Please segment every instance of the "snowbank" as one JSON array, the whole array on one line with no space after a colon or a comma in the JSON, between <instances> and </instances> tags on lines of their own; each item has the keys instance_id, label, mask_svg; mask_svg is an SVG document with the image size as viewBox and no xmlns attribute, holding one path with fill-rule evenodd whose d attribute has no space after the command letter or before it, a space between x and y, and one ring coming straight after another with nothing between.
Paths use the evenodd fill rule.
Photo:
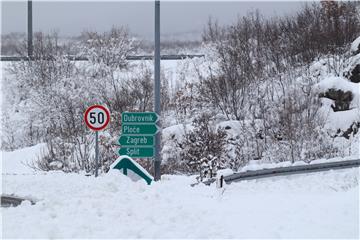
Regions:
<instances>
[{"instance_id":1,"label":"snowbank","mask_svg":"<svg viewBox=\"0 0 360 240\"><path fill-rule=\"evenodd\" d=\"M359 238L359 169L351 169L246 181L225 186L225 190L201 185L190 187L190 183L195 182L194 177L164 175L160 182L156 182L149 186L143 181L134 182L118 171L112 171L97 178L84 176L80 174L68 174L58 171L29 174L2 174L3 187L2 192L35 199L37 204L33 205L26 201L16 208L2 208L2 230L3 238L153 238ZM31 160L42 149L41 145L5 154L6 159ZM19 169L15 167L9 171L12 172Z\"/></svg>"},{"instance_id":2,"label":"snowbank","mask_svg":"<svg viewBox=\"0 0 360 240\"><path fill-rule=\"evenodd\" d=\"M3 238L296 238L358 238L359 230L359 191L358 187L359 175L358 169L350 169L297 176L282 177L260 180L246 181L225 186L225 191L202 185L190 187L190 177L165 176L162 181L148 186L143 181L133 182L121 174L114 172L97 178L59 172L54 172L43 175L7 175L3 177L5 192L37 199L36 206L26 202L15 208L6 208L2 210L3 220Z\"/></svg>"},{"instance_id":3,"label":"snowbank","mask_svg":"<svg viewBox=\"0 0 360 240\"><path fill-rule=\"evenodd\" d=\"M36 171L28 166L30 164L37 159L44 150L46 145L43 143L31 147L27 147L22 149L16 150L12 152L2 152L2 173L5 174L32 174Z\"/></svg>"}]
</instances>

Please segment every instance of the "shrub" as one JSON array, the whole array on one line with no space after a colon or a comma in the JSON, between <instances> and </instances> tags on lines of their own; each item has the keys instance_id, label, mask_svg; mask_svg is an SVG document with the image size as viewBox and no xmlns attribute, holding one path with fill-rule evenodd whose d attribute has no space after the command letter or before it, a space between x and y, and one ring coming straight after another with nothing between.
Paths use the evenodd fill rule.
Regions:
<instances>
[{"instance_id":1,"label":"shrub","mask_svg":"<svg viewBox=\"0 0 360 240\"><path fill-rule=\"evenodd\" d=\"M216 130L211 127L210 120L210 115L206 114L203 114L193 121L194 129L193 131L186 134L183 142L179 143L179 146L182 150L181 154L181 158L186 162L187 169L189 173L199 173L201 179L208 177L212 177L216 175L217 169L221 169L226 167L226 162L224 156L224 151L226 140L226 132L221 129Z\"/></svg>"}]
</instances>

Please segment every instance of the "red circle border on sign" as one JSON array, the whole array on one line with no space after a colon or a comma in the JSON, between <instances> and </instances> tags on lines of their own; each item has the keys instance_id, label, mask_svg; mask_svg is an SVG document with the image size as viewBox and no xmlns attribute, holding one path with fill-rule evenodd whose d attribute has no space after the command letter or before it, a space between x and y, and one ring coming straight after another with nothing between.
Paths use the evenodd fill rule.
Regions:
<instances>
[{"instance_id":1,"label":"red circle border on sign","mask_svg":"<svg viewBox=\"0 0 360 240\"><path fill-rule=\"evenodd\" d=\"M95 131L99 131L105 128L106 128L110 121L110 114L109 110L105 107L101 105L92 105L85 111L84 118L86 124L90 129ZM102 127L96 128L92 126L91 125L88 121L87 118L88 113L95 108L99 108L104 111L107 116L107 119L105 123Z\"/></svg>"}]
</instances>

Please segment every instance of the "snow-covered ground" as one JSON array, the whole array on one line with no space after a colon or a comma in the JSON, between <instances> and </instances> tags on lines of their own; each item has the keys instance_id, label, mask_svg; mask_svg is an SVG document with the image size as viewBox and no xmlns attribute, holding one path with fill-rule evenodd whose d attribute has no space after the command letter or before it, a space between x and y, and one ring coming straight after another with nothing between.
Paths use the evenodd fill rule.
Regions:
<instances>
[{"instance_id":1,"label":"snow-covered ground","mask_svg":"<svg viewBox=\"0 0 360 240\"><path fill-rule=\"evenodd\" d=\"M37 200L35 206L26 201L18 207L2 208L2 238L9 238L296 238L359 238L359 168L352 169L248 181L228 185L223 189L216 189L214 185L210 186L200 185L189 187L195 181L193 177L175 176L163 176L162 181L148 186L144 181L133 182L119 172L114 171L96 178L75 174L34 172L20 163L34 159L41 149L41 145L8 153L3 151L2 193L31 197Z\"/></svg>"}]
</instances>

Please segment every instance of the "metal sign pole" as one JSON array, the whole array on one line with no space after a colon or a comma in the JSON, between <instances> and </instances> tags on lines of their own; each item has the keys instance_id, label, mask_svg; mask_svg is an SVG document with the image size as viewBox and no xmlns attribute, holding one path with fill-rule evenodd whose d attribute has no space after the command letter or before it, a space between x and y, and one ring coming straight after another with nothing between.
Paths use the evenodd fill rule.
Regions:
<instances>
[{"instance_id":1,"label":"metal sign pole","mask_svg":"<svg viewBox=\"0 0 360 240\"><path fill-rule=\"evenodd\" d=\"M93 105L89 107L85 111L84 115L84 119L85 123L91 130L95 131L95 177L99 176L98 175L99 163L99 148L98 131L105 129L108 124L109 124L111 116L109 111L105 106L99 105Z\"/></svg>"},{"instance_id":2,"label":"metal sign pole","mask_svg":"<svg viewBox=\"0 0 360 240\"><path fill-rule=\"evenodd\" d=\"M98 160L99 156L97 155L99 155L98 146L98 131L95 131L95 177L99 176L98 175Z\"/></svg>"},{"instance_id":3,"label":"metal sign pole","mask_svg":"<svg viewBox=\"0 0 360 240\"><path fill-rule=\"evenodd\" d=\"M28 50L28 57L31 58L33 57L33 34L32 17L32 1L30 0L28 0Z\"/></svg>"},{"instance_id":4,"label":"metal sign pole","mask_svg":"<svg viewBox=\"0 0 360 240\"><path fill-rule=\"evenodd\" d=\"M161 84L160 79L160 1L156 0L155 3L155 45L154 78L154 105L155 111L158 116L161 116L161 112L160 89ZM160 180L161 176L160 168L161 162L161 154L160 156L161 148L161 119L157 122L159 130L155 137L155 158L154 165L155 175L154 177L155 181Z\"/></svg>"}]
</instances>

